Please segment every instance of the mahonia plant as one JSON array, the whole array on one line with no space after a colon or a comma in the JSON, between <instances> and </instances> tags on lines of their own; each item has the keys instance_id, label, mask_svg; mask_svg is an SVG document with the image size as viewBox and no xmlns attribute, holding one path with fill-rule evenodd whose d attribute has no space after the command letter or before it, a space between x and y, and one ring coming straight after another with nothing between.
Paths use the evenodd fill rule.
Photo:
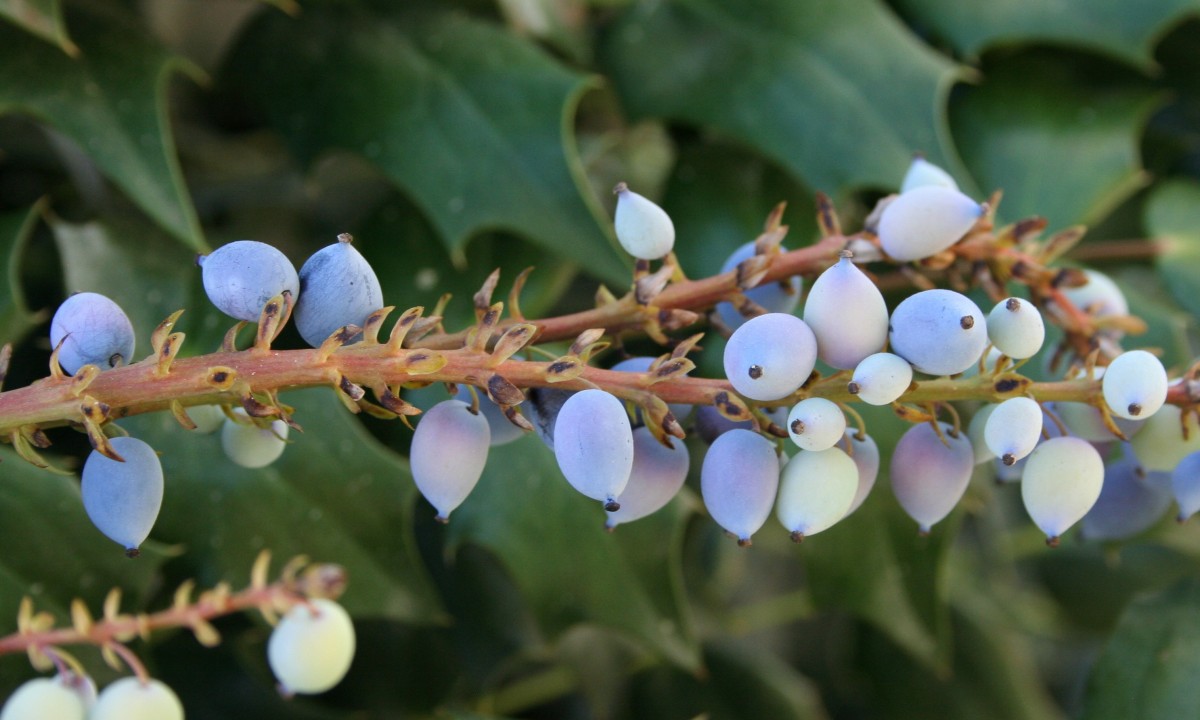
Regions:
<instances>
[{"instance_id":1,"label":"mahonia plant","mask_svg":"<svg viewBox=\"0 0 1200 720\"><path fill-rule=\"evenodd\" d=\"M529 270L514 279L506 302L493 300L501 278L495 271L474 296L475 323L451 330L442 323L443 305L399 311L385 304L376 275L345 233L297 270L278 249L252 240L233 242L198 260L211 302L236 321L215 353L180 358L179 310L150 333L151 356L129 363L134 330L118 305L96 293L80 293L64 302L52 324L50 375L27 387L0 392L0 432L28 462L53 470L37 451L50 445L46 429L69 424L85 430L94 450L82 471L84 507L96 526L133 556L152 531L163 498L163 472L153 448L121 431L114 421L136 413L170 411L184 429L222 433L223 450L238 465L263 468L278 459L298 421L280 393L303 387L328 386L350 411L416 425L411 454L414 481L444 523L468 497L483 472L489 447L533 431L551 448L570 486L600 504L610 530L658 510L681 489L690 467L680 441L692 429L709 444L700 473L702 500L713 519L745 546L774 511L785 532L798 542L834 525L859 507L876 482L880 453L854 403L887 406L911 424L894 449L888 478L897 501L923 534L954 510L978 464L993 463L1000 481L1020 480L1025 509L1052 546L1081 519L1085 534L1100 539L1127 537L1156 521L1174 496L1183 521L1200 506L1200 363L1170 374L1152 352L1123 349L1124 337L1144 330L1114 283L1100 273L1055 265L1084 234L1075 227L1042 239L1046 223L1038 217L996 227L999 192L981 203L963 193L945 172L918 158L902 182L902 192L882 199L858 232L845 233L829 198L817 196L819 241L786 251L782 203L767 217L761 235L732 254L722 273L698 280L685 277L675 257L675 226L659 206L620 183L613 228L622 247L636 257L631 285L620 298L602 286L590 310L541 319L525 318L518 302ZM298 692L324 690L349 661L348 619L308 605L315 615L284 618L300 637L310 627L343 638L327 669L276 669L284 686ZM692 377L705 319L711 335L725 335L723 378ZM1043 348L1047 322L1062 332L1046 366L1058 379L1036 382L1021 371ZM470 393L423 410L405 399L406 390L436 383ZM1127 512L1104 494L1120 492L1131 482L1155 498L1158 513ZM632 336L646 336L664 349L658 357L628 357L617 351ZM309 349L274 348L280 330L294 318ZM890 310L880 287L913 290ZM963 401L983 403L966 423L958 410ZM253 341L239 350L239 333L256 320ZM565 354L544 348L569 342ZM967 293L988 297L983 309Z\"/></svg>"}]
</instances>

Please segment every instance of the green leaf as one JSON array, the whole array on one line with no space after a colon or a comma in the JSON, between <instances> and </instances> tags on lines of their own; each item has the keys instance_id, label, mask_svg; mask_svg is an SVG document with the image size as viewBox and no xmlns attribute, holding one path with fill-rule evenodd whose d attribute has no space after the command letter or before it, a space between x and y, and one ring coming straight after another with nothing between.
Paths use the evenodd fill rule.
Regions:
<instances>
[{"instance_id":1,"label":"green leaf","mask_svg":"<svg viewBox=\"0 0 1200 720\"><path fill-rule=\"evenodd\" d=\"M724 639L704 645L704 674L686 675L673 668L656 668L635 678L630 703L638 710L633 716L661 718L705 717L714 720L739 720L745 718L770 718L774 720L814 720L827 717L816 689L811 682L763 644Z\"/></svg>"},{"instance_id":2,"label":"green leaf","mask_svg":"<svg viewBox=\"0 0 1200 720\"><path fill-rule=\"evenodd\" d=\"M355 617L378 617L417 622L441 621L442 613L416 552L411 513L416 490L403 459L378 444L335 398L331 390L311 389L285 395L282 400L296 408L295 419L305 427L305 432L291 432L290 445L276 463L257 471L238 467L224 457L219 432L210 436L184 430L168 412L142 415L121 422L128 431L160 450L168 487L154 538L184 545L186 562L193 563L202 579L209 580L245 573L260 549L270 549L279 564L300 553L317 561L337 563L346 568L350 587L341 600Z\"/></svg>"},{"instance_id":3,"label":"green leaf","mask_svg":"<svg viewBox=\"0 0 1200 720\"><path fill-rule=\"evenodd\" d=\"M1055 43L1099 52L1148 70L1155 66L1153 50L1159 39L1173 26L1200 7L1194 0L1149 0L1133 3L1122 0L1064 0L1052 4L1033 0L990 0L986 2L957 2L953 0L897 0L898 9L915 25L945 39L960 53L976 57L988 48L1007 45Z\"/></svg>"},{"instance_id":4,"label":"green leaf","mask_svg":"<svg viewBox=\"0 0 1200 720\"><path fill-rule=\"evenodd\" d=\"M943 520L927 538L917 538L916 525L904 517L894 518L895 532L889 532L889 519L878 499L869 499L855 514L802 546L799 551L809 578L813 603L821 610L849 612L875 625L914 658L931 667L943 667L947 660L942 634L924 610L932 605L942 606L945 600L936 594L935 576L915 571L925 562L943 563L956 523ZM884 467L874 493L886 493L886 471Z\"/></svg>"},{"instance_id":5,"label":"green leaf","mask_svg":"<svg viewBox=\"0 0 1200 720\"><path fill-rule=\"evenodd\" d=\"M1010 221L1036 215L1047 218L1051 230L1099 220L1148 181L1139 163L1139 136L1149 114L1159 103L1159 97L1145 82L1115 67L1102 71L1067 55L1041 52L1012 57L986 70L981 85L968 89L951 109L952 126L964 160L983 188L1004 190L1000 213Z\"/></svg>"},{"instance_id":6,"label":"green leaf","mask_svg":"<svg viewBox=\"0 0 1200 720\"><path fill-rule=\"evenodd\" d=\"M46 41L58 46L60 50L73 57L79 55L79 48L70 40L64 20L60 0L0 0L0 19L5 20Z\"/></svg>"},{"instance_id":7,"label":"green leaf","mask_svg":"<svg viewBox=\"0 0 1200 720\"><path fill-rule=\"evenodd\" d=\"M46 312L32 312L26 302L22 279L22 257L40 217L40 204L24 211L0 214L0 257L4 258L5 272L0 278L0 344L18 342L34 327L45 319Z\"/></svg>"},{"instance_id":8,"label":"green leaf","mask_svg":"<svg viewBox=\"0 0 1200 720\"><path fill-rule=\"evenodd\" d=\"M950 618L956 642L948 666L941 670L912 662L906 652L888 642L889 638L864 629L855 643L859 657L850 672L861 673L866 677L867 687L855 687L853 702L863 705L862 716L890 720L924 720L928 718L970 718L974 720L1057 720L1063 716L1045 690L1032 654L1009 636L1016 631L1007 618L992 616L977 619L955 607Z\"/></svg>"},{"instance_id":9,"label":"green leaf","mask_svg":"<svg viewBox=\"0 0 1200 720\"><path fill-rule=\"evenodd\" d=\"M468 239L484 230L505 230L527 238L553 254L573 260L602 278L628 282L628 270L616 251L615 240L588 188L575 151L571 125L577 100L591 84L587 77L565 68L534 46L493 26L458 13L403 10L390 15L365 14L340 6L335 9L313 6L295 20L266 13L248 28L228 62L227 82L255 106L261 107L298 156L309 163L334 148L359 154L375 164L420 207L454 257L461 258Z\"/></svg>"},{"instance_id":10,"label":"green leaf","mask_svg":"<svg viewBox=\"0 0 1200 720\"><path fill-rule=\"evenodd\" d=\"M948 89L958 75L954 65L916 40L883 4L873 0L833 3L810 0L754 0L733 5L715 0L686 0L667 3L638 3L625 12L600 45L599 56L629 112L636 117L661 117L723 132L765 154L811 187L833 194L858 186L897 187L914 151L923 150L933 161L956 168L947 144L942 109Z\"/></svg>"},{"instance_id":11,"label":"green leaf","mask_svg":"<svg viewBox=\"0 0 1200 720\"><path fill-rule=\"evenodd\" d=\"M77 146L67 152L81 152L152 218L195 251L206 248L175 154L166 101L167 84L176 72L199 73L191 64L153 44L139 27L128 21L89 9L79 16L77 39L82 54L77 60L15 28L0 27L0 41L6 50L0 57L0 113L27 113L52 127Z\"/></svg>"},{"instance_id":12,"label":"green leaf","mask_svg":"<svg viewBox=\"0 0 1200 720\"><path fill-rule=\"evenodd\" d=\"M685 501L678 499L658 513L605 534L604 515L599 503L577 493L561 476L552 453L533 435L491 449L484 475L470 497L452 514L448 528L448 547L474 543L494 552L508 569L547 636L552 639L578 623L596 624L623 632L669 660L691 670L698 666L698 651L685 610L680 564L683 531L688 512Z\"/></svg>"},{"instance_id":13,"label":"green leaf","mask_svg":"<svg viewBox=\"0 0 1200 720\"><path fill-rule=\"evenodd\" d=\"M1176 301L1194 316L1200 316L1200 184L1193 181L1177 180L1158 185L1151 193L1145 211L1145 225L1151 236L1161 249L1155 260L1156 267Z\"/></svg>"},{"instance_id":14,"label":"green leaf","mask_svg":"<svg viewBox=\"0 0 1200 720\"><path fill-rule=\"evenodd\" d=\"M1137 596L1160 592L1184 578L1194 576L1200 568L1194 555L1171 546L1175 544L1149 540L1142 542L1130 542L1106 547L1095 544L1081 544L1063 547L1054 553L1040 551L1029 556L1024 563L1026 572L1037 579L1073 626L1094 633L1107 635L1112 632L1121 614ZM1191 528L1180 526L1180 535L1189 536Z\"/></svg>"},{"instance_id":15,"label":"green leaf","mask_svg":"<svg viewBox=\"0 0 1200 720\"><path fill-rule=\"evenodd\" d=\"M1200 625L1195 621L1200 608L1200 580L1191 576L1163 592L1135 600L1124 614L1093 671L1084 702L1083 720L1100 720L1136 717L1143 720L1152 720L1197 717L1200 713L1200 696L1196 692L1196 679L1200 674Z\"/></svg>"}]
</instances>

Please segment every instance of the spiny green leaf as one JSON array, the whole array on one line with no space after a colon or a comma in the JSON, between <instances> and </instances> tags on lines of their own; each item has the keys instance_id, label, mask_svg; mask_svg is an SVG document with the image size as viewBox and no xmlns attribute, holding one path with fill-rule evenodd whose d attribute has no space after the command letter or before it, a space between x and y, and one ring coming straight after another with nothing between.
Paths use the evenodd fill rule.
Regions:
<instances>
[{"instance_id":1,"label":"spiny green leaf","mask_svg":"<svg viewBox=\"0 0 1200 720\"><path fill-rule=\"evenodd\" d=\"M64 20L60 0L0 0L0 18L12 23L32 34L59 47L64 52L71 56L78 56L79 48L70 40Z\"/></svg>"},{"instance_id":2,"label":"spiny green leaf","mask_svg":"<svg viewBox=\"0 0 1200 720\"><path fill-rule=\"evenodd\" d=\"M1200 608L1200 580L1190 576L1163 592L1135 600L1124 614L1092 674L1084 703L1083 720L1138 718L1145 720L1161 720L1200 716L1200 695L1196 691L1195 681L1200 674L1200 624L1195 621Z\"/></svg>"},{"instance_id":3,"label":"spiny green leaf","mask_svg":"<svg viewBox=\"0 0 1200 720\"><path fill-rule=\"evenodd\" d=\"M951 123L964 160L984 189L1005 191L999 212L1009 221L1036 215L1046 217L1052 230L1099 220L1148 180L1140 166L1138 141L1144 121L1160 101L1153 89L1136 77L1115 67L1099 74L1094 67L1062 53L1033 53L1010 58L988 69L980 85L965 91L961 100L952 107Z\"/></svg>"},{"instance_id":4,"label":"spiny green leaf","mask_svg":"<svg viewBox=\"0 0 1200 720\"><path fill-rule=\"evenodd\" d=\"M152 537L184 545L201 578L231 577L247 568L261 549L270 549L279 563L297 554L346 567L350 587L341 602L356 616L426 622L442 620L441 610L416 553L411 514L416 491L404 461L377 443L328 390L314 389L287 394L283 400L296 408L296 418L308 431L290 433L291 443L277 462L258 471L238 467L222 455L220 433L208 435L183 430L169 413L143 415L121 422L125 428L160 451L167 483L163 509Z\"/></svg>"},{"instance_id":5,"label":"spiny green leaf","mask_svg":"<svg viewBox=\"0 0 1200 720\"><path fill-rule=\"evenodd\" d=\"M1120 0L1065 0L1049 3L1032 0L989 0L985 2L961 2L954 0L896 0L899 10L917 26L928 29L965 55L978 56L986 49L1003 45L1055 43L1097 51L1146 69L1154 66L1153 48L1158 40L1169 28L1200 7L1196 0L1147 0L1139 2Z\"/></svg>"},{"instance_id":6,"label":"spiny green leaf","mask_svg":"<svg viewBox=\"0 0 1200 720\"><path fill-rule=\"evenodd\" d=\"M57 49L12 27L0 27L0 41L6 49L0 56L0 113L31 114L69 140L67 152L81 152L159 224L196 251L206 249L178 164L166 104L166 86L176 72L199 73L191 64L152 43L141 28L120 17L89 9L80 12L76 39L81 50L80 58L72 59Z\"/></svg>"},{"instance_id":7,"label":"spiny green leaf","mask_svg":"<svg viewBox=\"0 0 1200 720\"><path fill-rule=\"evenodd\" d=\"M953 153L942 144L946 136L942 114L945 96L957 73L954 65L917 41L880 2L869 0L829 3L818 0L755 0L733 4L712 0L686 0L668 3L639 3L628 9L604 39L598 53L628 111L636 117L661 117L726 133L771 158L811 187L832 193L863 185L897 187L914 151L923 151L937 163L953 166Z\"/></svg>"},{"instance_id":8,"label":"spiny green leaf","mask_svg":"<svg viewBox=\"0 0 1200 720\"><path fill-rule=\"evenodd\" d=\"M228 62L227 81L268 116L298 156L309 162L334 148L356 152L375 164L421 208L453 256L461 257L468 239L484 230L503 229L528 238L545 250L575 261L603 279L628 281L628 272L615 249L615 240L586 185L570 129L576 103L591 81L564 67L533 46L493 26L458 13L404 10L384 16L361 13L342 8L308 7L296 21L266 13L247 30Z\"/></svg>"},{"instance_id":9,"label":"spiny green leaf","mask_svg":"<svg viewBox=\"0 0 1200 720\"><path fill-rule=\"evenodd\" d=\"M491 449L484 475L470 497L452 514L448 528L450 547L468 543L479 544L497 555L509 570L547 635L553 638L579 622L599 625L626 633L676 664L693 670L698 665L698 651L683 605L679 566L684 522L689 512L676 501L665 510L606 534L601 504L577 493L563 479L552 454L535 436L526 438Z\"/></svg>"},{"instance_id":10,"label":"spiny green leaf","mask_svg":"<svg viewBox=\"0 0 1200 720\"><path fill-rule=\"evenodd\" d=\"M35 206L25 211L0 214L0 257L4 258L6 272L0 276L0 344L19 341L45 317L45 312L32 312L27 304L21 278L23 254L40 216L40 206Z\"/></svg>"},{"instance_id":11,"label":"spiny green leaf","mask_svg":"<svg viewBox=\"0 0 1200 720\"><path fill-rule=\"evenodd\" d=\"M1145 224L1153 240L1161 244L1161 251L1156 257L1156 267L1168 286L1174 299L1194 316L1200 316L1200 185L1193 181L1177 180L1157 186L1150 195L1145 211Z\"/></svg>"}]
</instances>

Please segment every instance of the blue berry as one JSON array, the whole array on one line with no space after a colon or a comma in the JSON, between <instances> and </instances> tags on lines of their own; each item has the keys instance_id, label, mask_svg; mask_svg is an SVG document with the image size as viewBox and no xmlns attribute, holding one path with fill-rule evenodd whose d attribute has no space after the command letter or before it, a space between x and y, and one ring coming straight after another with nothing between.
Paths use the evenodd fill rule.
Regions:
<instances>
[{"instance_id":1,"label":"blue berry","mask_svg":"<svg viewBox=\"0 0 1200 720\"><path fill-rule=\"evenodd\" d=\"M106 369L130 363L135 349L135 334L129 319L121 308L114 301L98 293L82 292L71 296L59 306L51 322L50 339L52 346L59 347L58 362L65 372L73 375L82 366L90 364Z\"/></svg>"},{"instance_id":2,"label":"blue berry","mask_svg":"<svg viewBox=\"0 0 1200 720\"><path fill-rule=\"evenodd\" d=\"M377 276L365 258L352 245L351 235L341 234L338 242L320 250L308 259L299 271L300 295L294 310L294 322L303 339L311 346L318 347L332 334L345 325L362 325L369 315L383 306L382 292Z\"/></svg>"},{"instance_id":3,"label":"blue berry","mask_svg":"<svg viewBox=\"0 0 1200 720\"><path fill-rule=\"evenodd\" d=\"M908 361L916 370L932 375L951 375L963 372L976 363L982 355L989 341L984 315L975 303L960 293L943 289L934 289L920 292L908 297L895 308L890 321L890 338L892 352Z\"/></svg>"},{"instance_id":4,"label":"blue berry","mask_svg":"<svg viewBox=\"0 0 1200 720\"><path fill-rule=\"evenodd\" d=\"M162 467L157 454L146 442L130 437L116 437L109 440L112 447L125 461L120 463L94 450L89 456L82 471L81 493L85 510L96 527L109 538L122 545L130 557L136 557L140 545L147 537L155 522L162 504L164 483Z\"/></svg>"},{"instance_id":5,"label":"blue berry","mask_svg":"<svg viewBox=\"0 0 1200 720\"><path fill-rule=\"evenodd\" d=\"M211 302L224 313L238 320L257 321L265 304L273 297L286 291L290 292L294 301L298 298L300 283L294 266L282 252L272 246L252 240L240 240L224 245L209 255L196 258L201 268L204 288Z\"/></svg>"}]
</instances>

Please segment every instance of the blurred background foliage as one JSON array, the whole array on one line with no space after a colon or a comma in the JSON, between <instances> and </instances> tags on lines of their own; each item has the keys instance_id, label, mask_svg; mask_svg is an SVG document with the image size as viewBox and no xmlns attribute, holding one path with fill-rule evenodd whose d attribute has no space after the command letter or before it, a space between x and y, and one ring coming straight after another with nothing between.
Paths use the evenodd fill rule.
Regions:
<instances>
[{"instance_id":1,"label":"blurred background foliage","mask_svg":"<svg viewBox=\"0 0 1200 720\"><path fill-rule=\"evenodd\" d=\"M1073 256L1116 276L1152 329L1139 343L1159 347L1176 370L1191 363L1200 298L1200 12L1196 0L990 0L845 0L516 0L435 2L372 0L0 0L0 335L16 345L10 388L45 375L47 314L70 291L103 291L126 307L143 339L164 315L185 306L186 355L213 350L228 324L204 300L193 255L241 237L274 243L298 264L346 230L379 271L389 305L430 305L452 292L447 324L457 328L471 318L468 297L495 266L508 278L534 264L522 307L532 317L589 306L598 282L621 292L629 277L608 222L616 180L662 202L677 223L679 258L689 275L715 273L731 250L754 236L772 205L786 199L791 248L814 238L813 193L830 193L850 230L900 179L914 150L947 168L977 197L1002 189L1001 219L1045 216L1051 231L1082 223L1092 228ZM130 563L86 521L75 480L34 470L4 450L0 491L0 632L12 632L21 595L62 616L75 595L97 607L108 587L121 586L131 607L159 608L182 579L241 582L260 548L345 564L352 580L344 601L359 623L361 648L349 678L326 696L281 701L264 661L265 625L250 616L220 622L225 643L206 651L184 632L137 645L153 670L180 693L191 718L1066 718L1198 718L1200 532L1167 521L1120 545L1070 541L1046 551L1015 495L981 472L957 512L922 539L883 486L848 520L797 548L768 526L749 551L737 548L704 516L693 485L664 511L607 535L597 506L569 489L536 437L495 449L479 488L444 528L414 490L405 461L407 429L349 416L327 391L290 394L305 430L274 467L251 473L224 460L215 437L184 433L169 416L142 416L121 424L160 450L168 478L165 506L143 559ZM76 468L87 446L76 432L55 431L56 463ZM901 424L887 412L866 413L885 455ZM0 658L0 695L31 674L23 658ZM102 682L110 678L95 653L81 653Z\"/></svg>"}]
</instances>

